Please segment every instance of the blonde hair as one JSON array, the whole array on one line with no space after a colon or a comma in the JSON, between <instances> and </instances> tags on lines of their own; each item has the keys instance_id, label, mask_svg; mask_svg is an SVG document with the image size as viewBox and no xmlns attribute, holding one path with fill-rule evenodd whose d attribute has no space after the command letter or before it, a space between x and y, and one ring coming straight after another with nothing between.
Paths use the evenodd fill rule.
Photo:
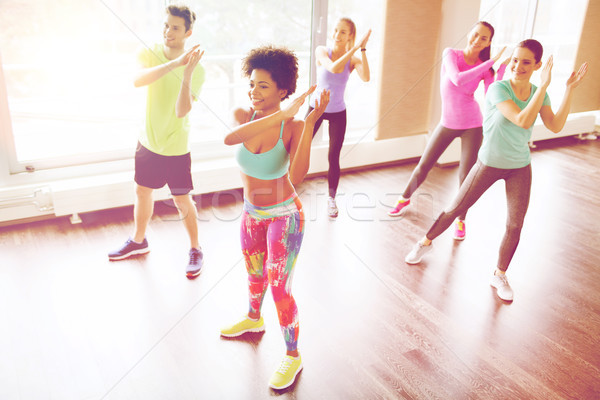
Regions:
<instances>
[{"instance_id":1,"label":"blonde hair","mask_svg":"<svg viewBox=\"0 0 600 400\"><path fill-rule=\"evenodd\" d=\"M350 39L346 45L346 51L348 51L352 48L354 47L356 38L356 28L355 24L350 18L344 17L340 18L338 22L343 22L347 23L350 27Z\"/></svg>"}]
</instances>

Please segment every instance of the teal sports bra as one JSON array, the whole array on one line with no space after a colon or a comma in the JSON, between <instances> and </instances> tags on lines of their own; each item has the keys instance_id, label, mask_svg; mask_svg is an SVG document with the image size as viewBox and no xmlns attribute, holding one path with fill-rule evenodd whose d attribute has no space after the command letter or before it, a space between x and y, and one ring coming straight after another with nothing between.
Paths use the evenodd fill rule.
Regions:
<instances>
[{"instance_id":1,"label":"teal sports bra","mask_svg":"<svg viewBox=\"0 0 600 400\"><path fill-rule=\"evenodd\" d=\"M242 142L236 151L236 159L243 173L254 178L265 180L271 180L280 178L286 175L289 169L289 154L284 145L282 137L283 133L284 122L282 120L279 139L273 148L263 153L253 153L247 149ZM250 121L254 119L256 112L255 110Z\"/></svg>"}]
</instances>

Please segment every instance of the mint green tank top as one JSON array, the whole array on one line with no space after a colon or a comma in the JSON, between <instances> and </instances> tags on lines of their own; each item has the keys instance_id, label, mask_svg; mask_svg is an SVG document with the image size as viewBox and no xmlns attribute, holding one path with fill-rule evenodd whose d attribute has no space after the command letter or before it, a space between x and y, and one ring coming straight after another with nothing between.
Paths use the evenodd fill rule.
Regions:
<instances>
[{"instance_id":1,"label":"mint green tank top","mask_svg":"<svg viewBox=\"0 0 600 400\"><path fill-rule=\"evenodd\" d=\"M282 137L283 133L284 122L282 120L279 139L273 148L263 153L253 153L248 150L242 142L236 151L236 159L242 172L247 175L262 180L271 180L280 178L286 175L289 169L289 154L284 145ZM254 119L256 112L255 110L250 121Z\"/></svg>"}]
</instances>

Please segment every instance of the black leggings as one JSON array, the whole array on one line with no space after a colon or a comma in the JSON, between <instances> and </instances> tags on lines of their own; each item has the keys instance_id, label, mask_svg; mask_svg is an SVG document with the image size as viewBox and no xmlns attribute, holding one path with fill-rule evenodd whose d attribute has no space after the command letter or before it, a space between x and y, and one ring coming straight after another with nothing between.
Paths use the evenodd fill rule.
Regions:
<instances>
[{"instance_id":1,"label":"black leggings","mask_svg":"<svg viewBox=\"0 0 600 400\"><path fill-rule=\"evenodd\" d=\"M497 268L503 271L507 270L518 245L521 231L529 203L532 177L530 164L525 167L514 169L502 169L486 166L478 160L461 186L457 195L449 207L440 214L425 236L432 241L446 230L452 223L458 214L463 213L475 203L492 184L501 179L505 179L507 204L507 217L506 230L500 247Z\"/></svg>"},{"instance_id":2,"label":"black leggings","mask_svg":"<svg viewBox=\"0 0 600 400\"><path fill-rule=\"evenodd\" d=\"M325 113L319 118L314 127L313 139L324 119L329 121L329 146L328 159L329 163L328 180L329 196L335 197L340 179L340 155L345 136L347 121L346 110L334 113ZM313 107L309 107L307 115L313 110Z\"/></svg>"},{"instance_id":3,"label":"black leggings","mask_svg":"<svg viewBox=\"0 0 600 400\"><path fill-rule=\"evenodd\" d=\"M415 191L425 180L429 172L442 154L456 137L461 137L461 157L459 165L459 185L462 184L470 170L477 160L477 154L482 142L482 127L460 130L450 129L445 127L440 124L435 129L417 166L413 172L402 196L406 199L410 198ZM459 215L459 219L464 220L466 216L466 211Z\"/></svg>"}]
</instances>

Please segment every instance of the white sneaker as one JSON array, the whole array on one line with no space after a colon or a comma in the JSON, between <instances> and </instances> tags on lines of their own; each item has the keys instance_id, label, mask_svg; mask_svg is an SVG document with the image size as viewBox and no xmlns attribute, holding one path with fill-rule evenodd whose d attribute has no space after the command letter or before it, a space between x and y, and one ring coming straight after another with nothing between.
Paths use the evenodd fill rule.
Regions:
<instances>
[{"instance_id":1,"label":"white sneaker","mask_svg":"<svg viewBox=\"0 0 600 400\"><path fill-rule=\"evenodd\" d=\"M425 254L433 248L433 244L426 246L420 243L422 242L417 242L414 246L410 253L405 257L405 262L409 264L416 264L420 263L423 256Z\"/></svg>"},{"instance_id":2,"label":"white sneaker","mask_svg":"<svg viewBox=\"0 0 600 400\"><path fill-rule=\"evenodd\" d=\"M336 198L330 197L328 199L328 213L329 217L334 218L336 218L338 215L338 210L335 199Z\"/></svg>"},{"instance_id":3,"label":"white sneaker","mask_svg":"<svg viewBox=\"0 0 600 400\"><path fill-rule=\"evenodd\" d=\"M507 278L505 274L496 275L494 274L489 284L496 289L496 293L500 299L510 302L513 301L514 294L512 289L509 284Z\"/></svg>"}]
</instances>

